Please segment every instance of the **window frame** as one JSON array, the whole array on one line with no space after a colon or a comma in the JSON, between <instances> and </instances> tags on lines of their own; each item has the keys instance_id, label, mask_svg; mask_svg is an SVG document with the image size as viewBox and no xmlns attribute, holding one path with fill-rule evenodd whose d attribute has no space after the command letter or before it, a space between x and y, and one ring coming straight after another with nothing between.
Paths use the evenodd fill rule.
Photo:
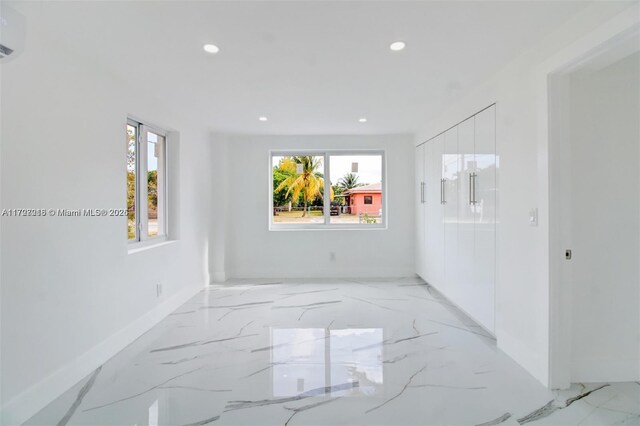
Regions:
<instances>
[{"instance_id":1,"label":"window frame","mask_svg":"<svg viewBox=\"0 0 640 426\"><path fill-rule=\"evenodd\" d=\"M169 240L169 218L168 213L169 209L168 170L168 132L157 127L133 118L127 117L127 125L136 128L136 157L135 161L136 181L135 195L136 217L136 238L127 240L129 250L162 243ZM163 138L164 144L162 149L163 157L158 163L158 170L163 167L162 180L162 211L163 223L157 226L164 231L153 237L148 235L148 159L148 133L153 133ZM128 137L127 139L127 151L128 149Z\"/></svg>"},{"instance_id":2,"label":"window frame","mask_svg":"<svg viewBox=\"0 0 640 426\"><path fill-rule=\"evenodd\" d=\"M387 186L386 166L386 149L330 149L326 150L310 149L273 149L268 151L268 171L269 175L268 184L268 231L295 231L318 230L388 230ZM348 156L350 155L359 156L381 156L381 189L382 223L371 224L365 223L331 223L330 208L330 197L323 197L323 211L324 223L273 223L273 157L282 156L323 156L324 194L330 193L331 182L330 177L330 156Z\"/></svg>"}]
</instances>

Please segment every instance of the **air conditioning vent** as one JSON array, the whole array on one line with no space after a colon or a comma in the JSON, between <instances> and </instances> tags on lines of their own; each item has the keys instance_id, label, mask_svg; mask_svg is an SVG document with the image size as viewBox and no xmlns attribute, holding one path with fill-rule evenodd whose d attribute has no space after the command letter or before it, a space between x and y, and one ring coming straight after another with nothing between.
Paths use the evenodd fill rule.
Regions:
<instances>
[{"instance_id":1,"label":"air conditioning vent","mask_svg":"<svg viewBox=\"0 0 640 426\"><path fill-rule=\"evenodd\" d=\"M13 49L10 48L1 44L0 45L0 57L2 57L10 55L12 52L13 54Z\"/></svg>"},{"instance_id":2,"label":"air conditioning vent","mask_svg":"<svg viewBox=\"0 0 640 426\"><path fill-rule=\"evenodd\" d=\"M24 16L5 4L0 0L1 5L0 10L0 63L6 63L19 57L25 47L26 35L26 21Z\"/></svg>"}]
</instances>

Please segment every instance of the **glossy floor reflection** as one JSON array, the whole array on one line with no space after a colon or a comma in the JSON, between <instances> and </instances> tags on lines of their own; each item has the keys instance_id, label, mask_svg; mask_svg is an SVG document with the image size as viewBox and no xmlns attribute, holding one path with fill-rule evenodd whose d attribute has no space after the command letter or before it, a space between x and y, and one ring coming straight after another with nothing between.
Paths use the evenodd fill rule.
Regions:
<instances>
[{"instance_id":1,"label":"glossy floor reflection","mask_svg":"<svg viewBox=\"0 0 640 426\"><path fill-rule=\"evenodd\" d=\"M288 425L353 424L364 425L459 425L532 424L573 425L640 424L640 383L576 385L569 391L550 392L496 348L494 339L416 278L391 280L292 280L284 282L241 280L205 290L27 422L31 425L203 425L207 424Z\"/></svg>"}]
</instances>

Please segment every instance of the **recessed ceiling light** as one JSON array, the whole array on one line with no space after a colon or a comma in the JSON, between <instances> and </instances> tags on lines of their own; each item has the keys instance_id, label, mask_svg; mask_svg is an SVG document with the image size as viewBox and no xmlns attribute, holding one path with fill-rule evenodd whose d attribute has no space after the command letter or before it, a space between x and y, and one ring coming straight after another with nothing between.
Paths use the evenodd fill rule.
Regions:
<instances>
[{"instance_id":1,"label":"recessed ceiling light","mask_svg":"<svg viewBox=\"0 0 640 426\"><path fill-rule=\"evenodd\" d=\"M405 42L400 41L396 41L396 42L391 43L389 47L391 51L399 51L403 50L406 46Z\"/></svg>"},{"instance_id":2,"label":"recessed ceiling light","mask_svg":"<svg viewBox=\"0 0 640 426\"><path fill-rule=\"evenodd\" d=\"M367 118L363 118L365 117L361 118L360 117L359 122L363 123L367 122Z\"/></svg>"},{"instance_id":3,"label":"recessed ceiling light","mask_svg":"<svg viewBox=\"0 0 640 426\"><path fill-rule=\"evenodd\" d=\"M203 47L204 50L208 53L215 54L219 52L219 47L213 44L205 44Z\"/></svg>"},{"instance_id":4,"label":"recessed ceiling light","mask_svg":"<svg viewBox=\"0 0 640 426\"><path fill-rule=\"evenodd\" d=\"M264 122L268 121L268 118L264 116L260 116L262 117L259 117L259 121Z\"/></svg>"}]
</instances>

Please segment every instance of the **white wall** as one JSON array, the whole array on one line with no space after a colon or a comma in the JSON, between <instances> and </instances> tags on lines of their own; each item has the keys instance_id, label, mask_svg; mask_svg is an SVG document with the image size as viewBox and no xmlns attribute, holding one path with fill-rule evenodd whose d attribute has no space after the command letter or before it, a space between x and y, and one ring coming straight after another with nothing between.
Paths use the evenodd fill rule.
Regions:
<instances>
[{"instance_id":1,"label":"white wall","mask_svg":"<svg viewBox=\"0 0 640 426\"><path fill-rule=\"evenodd\" d=\"M571 378L572 382L617 381L638 381L640 329L636 319L640 317L640 271L638 267L640 256L640 171L638 160L640 153L640 54L635 54L597 71L589 68L570 74L570 137L571 185L569 195L572 213L567 225L570 229L570 237L565 245L573 250L573 260L567 265L571 270L573 290L571 348Z\"/></svg>"},{"instance_id":2,"label":"white wall","mask_svg":"<svg viewBox=\"0 0 640 426\"><path fill-rule=\"evenodd\" d=\"M30 14L27 47L20 57L2 66L2 156L1 160L2 208L124 208L126 204L126 157L125 126L128 113L180 132L179 146L174 146L174 162L179 157L180 166L170 178L179 205L172 224L179 228L179 241L135 254L127 254L126 218L2 218L1 380L3 415L2 424L19 423L144 331L176 305L209 282L209 261L220 254L209 254L209 224L216 212L209 207L216 196L210 164L212 153L210 137L207 130L162 105L160 92L153 97L126 86L118 77L49 41L49 35L39 32L38 22L47 18L41 14L37 5L26 2L20 8ZM163 296L156 297L157 283L164 285Z\"/></svg>"},{"instance_id":3,"label":"white wall","mask_svg":"<svg viewBox=\"0 0 640 426\"><path fill-rule=\"evenodd\" d=\"M228 156L228 148L227 136L218 134L210 135L211 144L208 168L211 174L210 181L212 188L207 188L207 183L203 182L199 184L200 191L210 191L212 196L210 214L210 228L208 254L209 260L209 273L211 282L223 282L228 278L226 273L228 260L227 247L229 219L229 204L228 200L229 188L228 180L230 164Z\"/></svg>"},{"instance_id":4,"label":"white wall","mask_svg":"<svg viewBox=\"0 0 640 426\"><path fill-rule=\"evenodd\" d=\"M620 13L630 16L629 21L637 18L637 4L630 9L628 4L607 2L595 4L573 18L560 29L502 69L474 91L463 97L452 100L451 106L444 109L441 115L428 122L417 135L416 145L496 101L496 115L497 150L500 165L498 180L499 195L498 200L496 310L496 331L498 346L518 362L542 383L549 384L550 352L550 291L549 284L548 161L546 76L550 61L558 64L575 52L565 50L591 32L598 31L600 26ZM539 208L540 225L535 228L528 224L529 209Z\"/></svg>"},{"instance_id":5,"label":"white wall","mask_svg":"<svg viewBox=\"0 0 640 426\"><path fill-rule=\"evenodd\" d=\"M228 200L229 212L227 242L228 264L227 277L388 277L411 276L415 275L413 251L414 237L413 162L414 148L412 135L389 135L385 136L229 136L228 141ZM268 181L269 172L269 149L360 149L365 148L386 150L387 176L388 230L336 230L268 231L269 200ZM335 252L336 260L331 262L329 252Z\"/></svg>"}]
</instances>

